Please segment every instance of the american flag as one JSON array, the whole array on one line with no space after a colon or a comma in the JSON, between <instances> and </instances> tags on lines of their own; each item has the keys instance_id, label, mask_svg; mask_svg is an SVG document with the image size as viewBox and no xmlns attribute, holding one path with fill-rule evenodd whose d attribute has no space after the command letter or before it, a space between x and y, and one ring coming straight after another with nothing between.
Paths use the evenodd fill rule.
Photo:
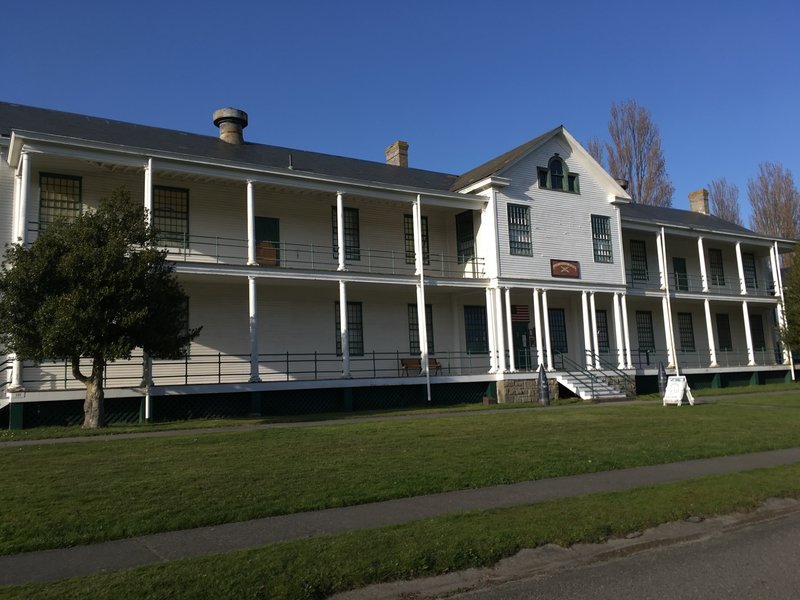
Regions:
<instances>
[{"instance_id":1,"label":"american flag","mask_svg":"<svg viewBox=\"0 0 800 600\"><path fill-rule=\"evenodd\" d=\"M530 319L530 310L528 305L511 305L511 319L512 323L529 323Z\"/></svg>"}]
</instances>

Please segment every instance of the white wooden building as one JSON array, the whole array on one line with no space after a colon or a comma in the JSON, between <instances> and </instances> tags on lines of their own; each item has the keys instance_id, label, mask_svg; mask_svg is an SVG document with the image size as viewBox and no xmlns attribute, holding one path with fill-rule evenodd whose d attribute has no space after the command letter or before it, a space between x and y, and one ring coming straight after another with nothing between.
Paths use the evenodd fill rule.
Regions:
<instances>
[{"instance_id":1,"label":"white wooden building","mask_svg":"<svg viewBox=\"0 0 800 600\"><path fill-rule=\"evenodd\" d=\"M625 190L560 126L462 175L410 169L404 141L388 147L385 164L252 143L242 138L248 115L232 108L213 113L220 135L203 136L0 102L0 243L32 243L52 219L78 215L123 185L148 208L188 296L190 326L204 326L185 361L153 361L149 387L141 358L109 365L107 391L111 413L118 398L120 411L158 417L237 412L268 412L283 402L285 411L368 405L367 397L476 399L496 389L500 402L535 397L537 370L541 364L551 381L588 399L623 395L626 378L645 390L653 387L659 365L688 374L699 386L784 380L790 376L789 357L776 335L783 318L780 255L791 250L791 241L768 238L708 215L707 195L695 194L692 212L635 205ZM63 362L29 364L8 357L0 363L0 408L13 426L66 419L84 393Z\"/></svg>"}]
</instances>

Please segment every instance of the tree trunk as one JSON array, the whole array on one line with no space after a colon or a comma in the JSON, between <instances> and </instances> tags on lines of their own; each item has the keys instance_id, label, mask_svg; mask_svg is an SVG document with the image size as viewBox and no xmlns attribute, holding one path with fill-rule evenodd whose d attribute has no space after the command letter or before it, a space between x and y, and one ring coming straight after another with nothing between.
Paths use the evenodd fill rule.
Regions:
<instances>
[{"instance_id":1,"label":"tree trunk","mask_svg":"<svg viewBox=\"0 0 800 600\"><path fill-rule=\"evenodd\" d=\"M89 377L84 378L84 383L86 387L86 393L84 405L84 421L82 427L85 429L94 429L105 426L103 377L105 365L102 360L96 358L93 361L92 373Z\"/></svg>"}]
</instances>

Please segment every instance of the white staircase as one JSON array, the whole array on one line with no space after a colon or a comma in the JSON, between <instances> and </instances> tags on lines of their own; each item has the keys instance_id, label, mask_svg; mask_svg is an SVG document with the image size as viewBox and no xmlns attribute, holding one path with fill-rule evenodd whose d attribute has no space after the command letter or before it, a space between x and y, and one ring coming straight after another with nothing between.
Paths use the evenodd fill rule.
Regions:
<instances>
[{"instance_id":1,"label":"white staircase","mask_svg":"<svg viewBox=\"0 0 800 600\"><path fill-rule=\"evenodd\" d=\"M555 376L558 382L584 400L589 400L601 402L609 400L626 399L625 393L596 376L583 372L560 372Z\"/></svg>"}]
</instances>

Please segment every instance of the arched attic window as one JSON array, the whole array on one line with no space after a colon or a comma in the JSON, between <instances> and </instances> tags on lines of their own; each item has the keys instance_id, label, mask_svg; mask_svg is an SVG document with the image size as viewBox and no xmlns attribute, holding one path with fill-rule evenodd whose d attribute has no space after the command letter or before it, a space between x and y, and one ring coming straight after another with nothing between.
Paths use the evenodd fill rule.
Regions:
<instances>
[{"instance_id":1,"label":"arched attic window","mask_svg":"<svg viewBox=\"0 0 800 600\"><path fill-rule=\"evenodd\" d=\"M564 160L560 156L556 152L553 157L549 160L547 168L538 167L539 188L577 193L579 193L578 176L576 173L570 173Z\"/></svg>"}]
</instances>

